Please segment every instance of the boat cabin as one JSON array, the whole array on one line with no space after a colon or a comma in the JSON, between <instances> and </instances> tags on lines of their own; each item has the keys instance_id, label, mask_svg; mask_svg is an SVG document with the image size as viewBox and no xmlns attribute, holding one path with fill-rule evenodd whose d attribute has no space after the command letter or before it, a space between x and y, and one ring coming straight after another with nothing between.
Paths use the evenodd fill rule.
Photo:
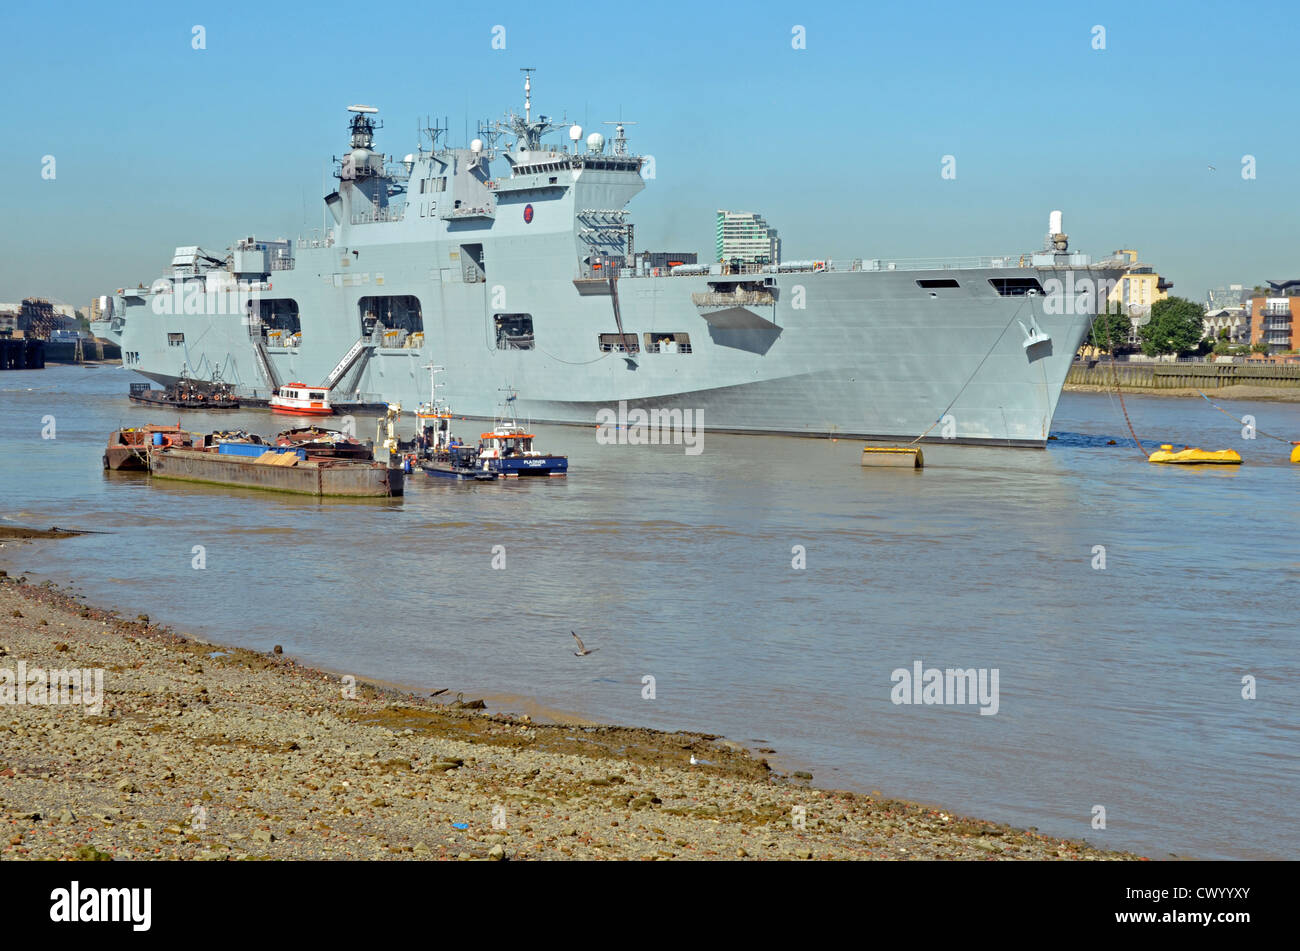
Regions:
<instances>
[{"instance_id":1,"label":"boat cabin","mask_svg":"<svg viewBox=\"0 0 1300 951\"><path fill-rule=\"evenodd\" d=\"M328 390L323 387L309 387L304 384L295 382L282 385L276 390L270 401L272 410L290 413L314 415L332 415L333 411L328 399Z\"/></svg>"},{"instance_id":2,"label":"boat cabin","mask_svg":"<svg viewBox=\"0 0 1300 951\"><path fill-rule=\"evenodd\" d=\"M481 433L480 458L507 458L519 456L529 456L538 454L533 448L534 435L517 429L507 428L498 428L491 433Z\"/></svg>"}]
</instances>

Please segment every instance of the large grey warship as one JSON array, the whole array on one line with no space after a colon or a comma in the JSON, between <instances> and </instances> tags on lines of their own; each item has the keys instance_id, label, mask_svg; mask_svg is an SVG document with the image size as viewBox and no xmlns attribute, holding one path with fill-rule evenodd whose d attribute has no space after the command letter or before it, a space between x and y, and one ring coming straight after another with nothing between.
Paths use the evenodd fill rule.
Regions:
<instances>
[{"instance_id":1,"label":"large grey warship","mask_svg":"<svg viewBox=\"0 0 1300 951\"><path fill-rule=\"evenodd\" d=\"M645 187L653 161L630 151L622 124L612 139L532 113L531 76L526 74L524 112L480 128L465 148L443 145L444 129L423 129L419 151L394 162L375 150L376 109L350 106L350 148L335 164L336 189L324 198L328 225L314 236L268 241L249 235L216 255L195 246L176 249L169 272L147 287L123 288L101 299L95 333L120 343L125 366L165 385L183 377L225 380L244 398L259 399L290 380L327 388L333 403L400 402L411 411L429 391L428 366L444 366L442 398L461 416L491 418L508 389L518 414L534 421L593 425L601 409L695 410L707 430L934 440L1021 446L1044 446L1067 371L1105 293L1074 289L1114 283L1121 265L1070 252L1056 214L1042 250L999 257L945 261L819 260L765 264L662 264L635 253L627 203ZM566 127L570 144L543 144L543 137Z\"/></svg>"}]
</instances>

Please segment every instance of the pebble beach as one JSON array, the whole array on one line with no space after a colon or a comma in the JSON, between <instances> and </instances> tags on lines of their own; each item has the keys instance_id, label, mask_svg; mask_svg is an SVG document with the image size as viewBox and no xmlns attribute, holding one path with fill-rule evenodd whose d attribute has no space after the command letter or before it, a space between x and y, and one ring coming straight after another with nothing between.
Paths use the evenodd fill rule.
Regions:
<instances>
[{"instance_id":1,"label":"pebble beach","mask_svg":"<svg viewBox=\"0 0 1300 951\"><path fill-rule=\"evenodd\" d=\"M478 707L472 697L413 695L304 667L269 645L265 653L207 643L201 637L96 608L49 582L38 586L7 573L0 580L0 670L102 670L103 690L99 704L18 703L0 691L0 856L5 859L326 860L650 860L1009 859L1131 860L1139 857L954 814L942 808L859 793L817 788L809 773L781 773L761 751L705 734L536 720L528 715ZM6 556L27 544L57 544L49 532L8 530Z\"/></svg>"}]
</instances>

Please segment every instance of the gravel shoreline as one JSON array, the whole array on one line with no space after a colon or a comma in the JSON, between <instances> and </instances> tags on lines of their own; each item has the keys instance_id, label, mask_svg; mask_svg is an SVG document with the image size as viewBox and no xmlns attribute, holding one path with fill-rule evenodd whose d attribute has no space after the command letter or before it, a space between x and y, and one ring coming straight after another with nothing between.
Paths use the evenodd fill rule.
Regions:
<instances>
[{"instance_id":1,"label":"gravel shoreline","mask_svg":"<svg viewBox=\"0 0 1300 951\"><path fill-rule=\"evenodd\" d=\"M0 582L0 670L102 669L102 709L50 704L0 704L0 859L638 859L1139 859L914 803L811 787L807 774L781 775L755 754L719 736L623 727L538 723L526 715L492 713L362 683L354 686L278 654L219 647L140 618L129 620L88 605L48 583L38 586L5 575Z\"/></svg>"}]
</instances>

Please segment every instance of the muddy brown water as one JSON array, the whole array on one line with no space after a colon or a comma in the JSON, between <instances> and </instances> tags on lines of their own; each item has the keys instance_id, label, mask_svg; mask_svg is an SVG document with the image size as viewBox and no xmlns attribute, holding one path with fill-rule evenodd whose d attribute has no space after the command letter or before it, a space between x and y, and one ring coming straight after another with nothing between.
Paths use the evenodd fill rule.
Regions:
<instances>
[{"instance_id":1,"label":"muddy brown water","mask_svg":"<svg viewBox=\"0 0 1300 951\"><path fill-rule=\"evenodd\" d=\"M1154 856L1295 857L1300 833L1289 818L1300 773L1300 692L1294 597L1300 574L1300 471L1279 442L1242 439L1241 427L1198 400L1128 397L1129 413L1144 439L1240 450L1248 462L1237 470L1149 466L1126 442L1118 404L1107 393L1065 393L1047 452L927 445L924 471L860 469L860 442L707 435L698 457L673 446L600 446L587 428L535 426L540 447L570 455L570 478L462 486L413 476L403 500L329 502L247 491L151 483L146 475L102 472L99 460L111 429L177 418L127 402L128 371L74 366L7 374L0 384L0 524L109 531L53 541L3 540L0 568L75 583L86 598L220 641L267 651L275 643L304 662L424 690L448 687L469 697L513 697L589 720L713 733L778 751L772 760L814 772L816 783L932 802L970 814ZM999 708L891 703L894 670L923 667L999 669ZM238 428L270 434L294 422L244 410L182 417L189 429ZM1261 430L1300 437L1300 405L1233 401ZM575 658L571 628L596 652ZM1243 677L1255 677L1256 700L1243 699ZM1106 808L1106 829L1092 828L1097 805ZM373 420L358 420L359 436L373 436ZM807 567L791 567L801 545Z\"/></svg>"}]
</instances>

